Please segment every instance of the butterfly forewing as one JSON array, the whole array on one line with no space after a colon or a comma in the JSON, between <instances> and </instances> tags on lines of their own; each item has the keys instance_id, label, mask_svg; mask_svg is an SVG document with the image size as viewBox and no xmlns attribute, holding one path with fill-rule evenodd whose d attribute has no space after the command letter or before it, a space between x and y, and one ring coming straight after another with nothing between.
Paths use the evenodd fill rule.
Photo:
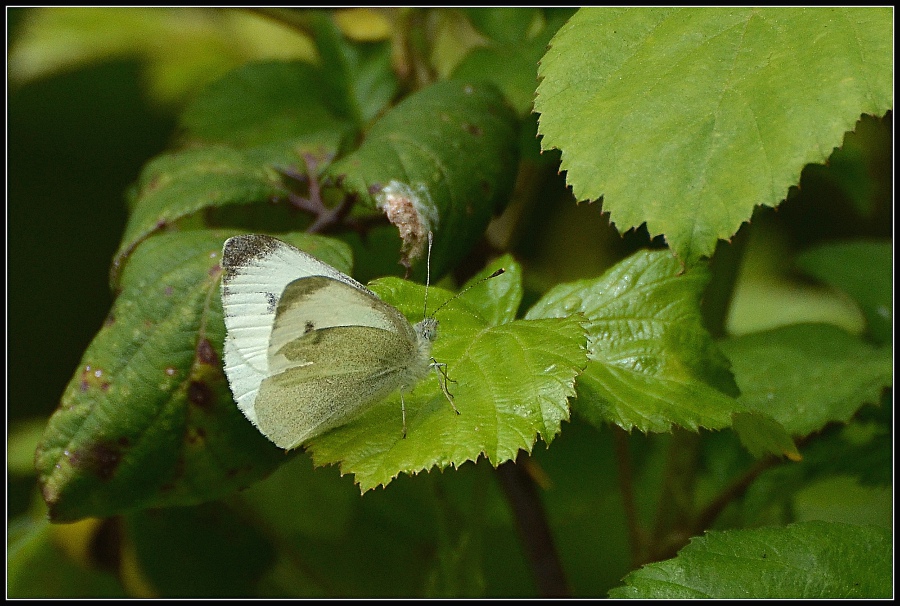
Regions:
<instances>
[{"instance_id":1,"label":"butterfly forewing","mask_svg":"<svg viewBox=\"0 0 900 606\"><path fill-rule=\"evenodd\" d=\"M284 358L277 355L285 344L300 338L309 333L324 328L344 326L362 326L375 328L394 333L415 343L416 336L412 326L401 313L366 290L361 290L337 280L322 276L297 279L286 286L279 302L271 335L269 339L268 358L269 372L273 374L282 370Z\"/></svg>"}]
</instances>

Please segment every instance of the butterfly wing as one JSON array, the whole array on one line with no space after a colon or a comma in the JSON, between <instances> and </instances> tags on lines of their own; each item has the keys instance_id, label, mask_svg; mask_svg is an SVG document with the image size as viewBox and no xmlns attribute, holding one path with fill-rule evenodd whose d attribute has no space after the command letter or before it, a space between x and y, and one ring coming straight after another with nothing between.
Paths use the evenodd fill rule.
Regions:
<instances>
[{"instance_id":1,"label":"butterfly wing","mask_svg":"<svg viewBox=\"0 0 900 606\"><path fill-rule=\"evenodd\" d=\"M311 277L296 280L287 285L279 303L268 349L268 377L262 381L254 406L257 426L271 440L282 448L294 448L304 441L351 419L367 405L375 402L427 372L429 360L420 350L416 333L401 313L369 292L326 277Z\"/></svg>"},{"instance_id":2,"label":"butterfly wing","mask_svg":"<svg viewBox=\"0 0 900 606\"><path fill-rule=\"evenodd\" d=\"M221 292L227 332L224 347L224 368L238 406L251 421L255 422L254 404L260 384L269 375L268 360L269 341L279 301L286 286L297 278L312 276L325 276L362 292L373 294L361 284L334 268L282 241L265 235L240 235L228 239L224 244L222 260L223 274Z\"/></svg>"}]
</instances>

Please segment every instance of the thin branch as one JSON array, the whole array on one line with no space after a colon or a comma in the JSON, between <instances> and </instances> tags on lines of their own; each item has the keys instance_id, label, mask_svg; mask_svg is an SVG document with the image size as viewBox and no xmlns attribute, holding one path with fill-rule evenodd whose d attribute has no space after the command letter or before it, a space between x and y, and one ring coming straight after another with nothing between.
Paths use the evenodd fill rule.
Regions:
<instances>
[{"instance_id":1,"label":"thin branch","mask_svg":"<svg viewBox=\"0 0 900 606\"><path fill-rule=\"evenodd\" d=\"M621 427L615 426L613 431L619 486L622 497L631 551L632 566L636 567L643 562L647 551L646 536L642 529L638 518L634 495L633 476L634 471L631 462L628 441L628 435Z\"/></svg>"},{"instance_id":2,"label":"thin branch","mask_svg":"<svg viewBox=\"0 0 900 606\"><path fill-rule=\"evenodd\" d=\"M349 213L356 200L356 196L348 193L337 206L330 208L324 203L321 193L321 185L318 175L318 161L315 156L305 152L302 156L305 164L305 175L290 169L279 169L282 174L300 183L306 183L308 192L306 197L293 192L288 192L288 199L293 206L316 216L313 222L307 229L307 233L322 233L341 223Z\"/></svg>"},{"instance_id":3,"label":"thin branch","mask_svg":"<svg viewBox=\"0 0 900 606\"><path fill-rule=\"evenodd\" d=\"M496 473L512 510L518 532L527 558L531 566L539 592L542 597L570 597L571 593L558 556L543 506L534 481L521 464L509 461L497 467Z\"/></svg>"},{"instance_id":4,"label":"thin branch","mask_svg":"<svg viewBox=\"0 0 900 606\"><path fill-rule=\"evenodd\" d=\"M702 510L692 526L692 534L696 534L709 527L721 513L727 505L744 495L750 486L761 473L781 463L781 458L771 455L759 460L742 475L725 488L713 501Z\"/></svg>"}]
</instances>

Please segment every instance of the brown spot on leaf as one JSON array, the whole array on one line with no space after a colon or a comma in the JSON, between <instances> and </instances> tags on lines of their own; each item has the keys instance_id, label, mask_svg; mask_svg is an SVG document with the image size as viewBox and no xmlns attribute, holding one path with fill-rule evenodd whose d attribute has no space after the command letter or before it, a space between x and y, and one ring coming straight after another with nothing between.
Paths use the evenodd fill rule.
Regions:
<instances>
[{"instance_id":1,"label":"brown spot on leaf","mask_svg":"<svg viewBox=\"0 0 900 606\"><path fill-rule=\"evenodd\" d=\"M101 369L88 364L83 369L81 373L81 380L79 387L82 392L86 392L95 387L99 387L105 391L109 389L109 382L104 379L104 371Z\"/></svg>"},{"instance_id":2,"label":"brown spot on leaf","mask_svg":"<svg viewBox=\"0 0 900 606\"><path fill-rule=\"evenodd\" d=\"M205 440L206 436L206 430L202 427L192 427L187 431L186 436L186 441L190 444L196 444L201 443Z\"/></svg>"},{"instance_id":3,"label":"brown spot on leaf","mask_svg":"<svg viewBox=\"0 0 900 606\"><path fill-rule=\"evenodd\" d=\"M115 322L115 318L114 314L110 312L104 321L104 327L108 327L112 326Z\"/></svg>"},{"instance_id":4,"label":"brown spot on leaf","mask_svg":"<svg viewBox=\"0 0 900 606\"><path fill-rule=\"evenodd\" d=\"M101 440L71 453L65 451L72 466L76 468L93 474L104 481L111 479L115 472L121 460L123 452L127 446L127 439L124 445L119 441Z\"/></svg>"},{"instance_id":5,"label":"brown spot on leaf","mask_svg":"<svg viewBox=\"0 0 900 606\"><path fill-rule=\"evenodd\" d=\"M210 387L205 383L198 381L193 381L188 385L187 395L190 402L202 409L209 410L212 406L214 402L214 395Z\"/></svg>"},{"instance_id":6,"label":"brown spot on leaf","mask_svg":"<svg viewBox=\"0 0 900 606\"><path fill-rule=\"evenodd\" d=\"M196 359L202 364L217 366L219 365L219 358L216 351L209 340L205 338L198 340L196 351Z\"/></svg>"},{"instance_id":7,"label":"brown spot on leaf","mask_svg":"<svg viewBox=\"0 0 900 606\"><path fill-rule=\"evenodd\" d=\"M478 125L467 123L463 123L463 129L470 134L474 135L479 137L483 135L483 131Z\"/></svg>"},{"instance_id":8,"label":"brown spot on leaf","mask_svg":"<svg viewBox=\"0 0 900 606\"><path fill-rule=\"evenodd\" d=\"M381 192L383 188L383 185L379 183L374 183L368 186L367 190L370 195L375 195Z\"/></svg>"}]
</instances>

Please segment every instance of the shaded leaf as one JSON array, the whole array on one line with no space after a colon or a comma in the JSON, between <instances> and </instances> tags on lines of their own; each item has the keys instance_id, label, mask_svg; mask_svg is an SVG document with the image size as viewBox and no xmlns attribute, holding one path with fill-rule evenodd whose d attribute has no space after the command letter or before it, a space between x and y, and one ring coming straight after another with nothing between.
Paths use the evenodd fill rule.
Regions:
<instances>
[{"instance_id":1,"label":"shaded leaf","mask_svg":"<svg viewBox=\"0 0 900 606\"><path fill-rule=\"evenodd\" d=\"M310 159L317 167L336 155L341 142L351 131L350 123L335 116L321 88L322 71L302 62L266 62L243 66L210 85L187 109L181 119L189 148L160 155L146 165L131 193L131 214L114 261L113 284L116 280L118 267L140 241L155 232L191 217L197 217L200 211L218 210L237 205L273 202L288 197L288 190L282 179L283 170L305 176Z\"/></svg>"},{"instance_id":2,"label":"shaded leaf","mask_svg":"<svg viewBox=\"0 0 900 606\"><path fill-rule=\"evenodd\" d=\"M356 420L312 440L307 448L316 464L340 463L341 473L353 473L362 491L388 483L401 472L411 474L432 468L456 467L484 455L494 466L514 458L520 449L530 452L538 435L549 444L569 415L567 399L574 394L574 378L585 363L584 336L578 318L522 320L492 325L489 318L502 318L508 303L495 300L496 311L486 316L463 297L448 304L438 315L441 323L432 356L446 366L455 405L461 414L456 415L442 393L435 377L425 377L413 392L404 395L408 430L407 439L401 437L400 396L396 393L367 410ZM370 285L379 296L398 307L413 323L421 319L424 288L393 278L386 278ZM429 304L440 305L452 295L446 291L432 287L429 291ZM515 297L514 288L505 298Z\"/></svg>"},{"instance_id":3,"label":"shaded leaf","mask_svg":"<svg viewBox=\"0 0 900 606\"><path fill-rule=\"evenodd\" d=\"M465 8L466 15L478 31L495 41L503 43L509 43L518 42L526 39L529 31L534 25L536 21L540 22L543 17L541 9L530 7L489 7Z\"/></svg>"},{"instance_id":4,"label":"shaded leaf","mask_svg":"<svg viewBox=\"0 0 900 606\"><path fill-rule=\"evenodd\" d=\"M213 499L257 481L287 459L283 453L268 441L237 411L223 373L220 355L224 333L219 287L221 246L228 234L197 231L153 236L136 249L122 273L122 289L106 321L86 351L46 429L36 455L39 480L52 519L60 521L119 513L142 507L191 504ZM350 252L336 241L300 234L283 238L346 271Z\"/></svg>"},{"instance_id":5,"label":"shaded leaf","mask_svg":"<svg viewBox=\"0 0 900 606\"><path fill-rule=\"evenodd\" d=\"M29 477L35 475L34 462L34 455L35 449L40 440L47 422L46 418L36 418L25 420L19 420L8 424L7 453L7 470L10 475Z\"/></svg>"},{"instance_id":6,"label":"shaded leaf","mask_svg":"<svg viewBox=\"0 0 900 606\"><path fill-rule=\"evenodd\" d=\"M531 113L538 81L538 64L545 52L551 38L572 12L566 9L551 11L545 21L535 8L528 8L513 10L509 8L471 8L467 13L475 26L493 39L491 45L473 48L453 70L453 78L462 80L491 82L501 90L520 117ZM530 30L536 30L533 36L528 35Z\"/></svg>"},{"instance_id":7,"label":"shaded leaf","mask_svg":"<svg viewBox=\"0 0 900 606\"><path fill-rule=\"evenodd\" d=\"M792 460L797 461L802 458L793 440L782 425L768 415L758 412L743 412L734 414L732 421L732 428L738 435L742 443L754 457L760 458L767 454L774 454L780 456L786 456Z\"/></svg>"},{"instance_id":8,"label":"shaded leaf","mask_svg":"<svg viewBox=\"0 0 900 606\"><path fill-rule=\"evenodd\" d=\"M892 596L892 543L890 530L876 527L814 521L795 524L781 528L765 528L719 532L713 531L694 539L674 559L645 566L625 577L626 585L609 591L612 598L674 599L697 598L815 599L830 598L883 598Z\"/></svg>"},{"instance_id":9,"label":"shaded leaf","mask_svg":"<svg viewBox=\"0 0 900 606\"><path fill-rule=\"evenodd\" d=\"M246 153L225 147L210 147L161 155L145 165L137 185L136 196L120 247L114 259L113 280L114 285L121 267L127 257L144 238L168 225L207 208L266 201L287 194L279 176L275 171L249 159Z\"/></svg>"},{"instance_id":10,"label":"shaded leaf","mask_svg":"<svg viewBox=\"0 0 900 606\"><path fill-rule=\"evenodd\" d=\"M89 596L95 598L126 597L124 589L111 571L101 570L86 563L77 563L62 550L54 538L55 527L46 520L36 520L29 516L21 516L10 521L8 528L7 574L7 598L19 599L78 598Z\"/></svg>"},{"instance_id":11,"label":"shaded leaf","mask_svg":"<svg viewBox=\"0 0 900 606\"><path fill-rule=\"evenodd\" d=\"M243 597L255 595L259 580L274 560L273 549L268 539L238 516L220 504L209 504L196 507L180 507L147 510L128 515L126 527L137 557L141 572L159 597Z\"/></svg>"},{"instance_id":12,"label":"shaded leaf","mask_svg":"<svg viewBox=\"0 0 900 606\"><path fill-rule=\"evenodd\" d=\"M804 436L823 428L829 421L847 422L865 402L877 402L882 389L891 385L893 364L891 347L874 347L836 327L826 324L797 324L721 341L720 346L732 362L736 380L741 390L740 402L749 409L769 414L795 436Z\"/></svg>"},{"instance_id":13,"label":"shaded leaf","mask_svg":"<svg viewBox=\"0 0 900 606\"><path fill-rule=\"evenodd\" d=\"M140 59L143 68L146 93L155 102L170 105L181 105L202 86L226 71L249 60L277 58L315 60L315 50L311 40L295 29L244 11L226 11L179 7L108 7L59 6L40 8L27 14L22 32L10 49L9 66L11 83L20 83L83 67L95 63Z\"/></svg>"},{"instance_id":14,"label":"shaded leaf","mask_svg":"<svg viewBox=\"0 0 900 606\"><path fill-rule=\"evenodd\" d=\"M333 152L338 148L341 137L350 131L350 123L337 117L320 85L324 76L321 70L310 64L301 62L273 62L244 64L208 86L187 107L179 119L189 141L207 144L223 144L241 148L277 143L286 148L315 150L318 146Z\"/></svg>"},{"instance_id":15,"label":"shaded leaf","mask_svg":"<svg viewBox=\"0 0 900 606\"><path fill-rule=\"evenodd\" d=\"M689 264L713 251L717 238L730 238L758 204L776 206L799 179L804 164L824 162L863 113L883 115L892 105L892 14L890 8L591 8L579 10L554 37L540 67L536 102L544 148L561 148L563 168L578 200L604 199L604 208L622 232L646 222L650 235L665 234L668 243Z\"/></svg>"},{"instance_id":16,"label":"shaded leaf","mask_svg":"<svg viewBox=\"0 0 900 606\"><path fill-rule=\"evenodd\" d=\"M599 278L560 284L550 290L526 313L526 318L563 317L581 313L587 320L589 364L578 380L578 396L574 409L596 424L614 423L627 430L635 427L645 432L663 432L676 424L696 431L697 427L720 428L731 425L731 414L744 408L731 396L737 393L727 360L718 350L702 323L698 301L709 278L707 269L700 266L682 274L682 265L667 251L640 251L615 266Z\"/></svg>"},{"instance_id":17,"label":"shaded leaf","mask_svg":"<svg viewBox=\"0 0 900 606\"><path fill-rule=\"evenodd\" d=\"M404 243L404 255L407 262L423 258L429 229L434 233L433 274L440 276L462 256L482 234L493 214L503 207L512 188L517 160L517 125L514 115L495 88L450 81L433 84L409 96L375 123L358 149L329 167L328 173L370 208L381 208L398 228ZM417 274L424 278L424 263L418 263Z\"/></svg>"},{"instance_id":18,"label":"shaded leaf","mask_svg":"<svg viewBox=\"0 0 900 606\"><path fill-rule=\"evenodd\" d=\"M321 61L320 79L317 86L328 98L339 114L361 128L386 107L398 90L398 83L391 65L391 41L355 42L345 39L332 17L322 11L314 11L311 22Z\"/></svg>"},{"instance_id":19,"label":"shaded leaf","mask_svg":"<svg viewBox=\"0 0 900 606\"><path fill-rule=\"evenodd\" d=\"M869 333L879 343L891 342L892 331L893 261L893 243L887 240L874 241L855 241L823 244L803 252L795 258L795 264L806 273L845 291L857 301L866 317Z\"/></svg>"}]
</instances>

